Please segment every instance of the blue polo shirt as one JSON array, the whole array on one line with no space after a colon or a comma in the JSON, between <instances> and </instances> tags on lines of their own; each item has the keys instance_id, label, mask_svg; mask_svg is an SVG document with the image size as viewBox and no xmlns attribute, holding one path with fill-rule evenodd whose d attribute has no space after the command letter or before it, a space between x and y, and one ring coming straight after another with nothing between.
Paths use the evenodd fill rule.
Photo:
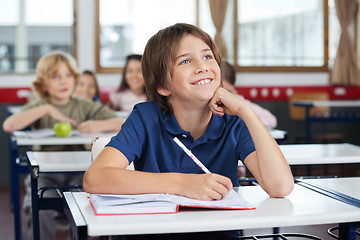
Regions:
<instances>
[{"instance_id":1,"label":"blue polo shirt","mask_svg":"<svg viewBox=\"0 0 360 240\"><path fill-rule=\"evenodd\" d=\"M170 172L193 173L204 173L192 160L173 140L175 136L213 173L217 173L230 178L234 186L239 186L237 171L238 160L242 161L251 153L256 150L249 132L244 122L238 116L231 116L226 114L222 117L213 114L209 126L204 135L194 141L190 133L181 129L173 113L162 113L160 107L153 101L136 104L128 118L123 125L120 132L112 138L108 145L117 149L123 153L130 162L134 161L135 169L148 172Z\"/></svg>"}]
</instances>

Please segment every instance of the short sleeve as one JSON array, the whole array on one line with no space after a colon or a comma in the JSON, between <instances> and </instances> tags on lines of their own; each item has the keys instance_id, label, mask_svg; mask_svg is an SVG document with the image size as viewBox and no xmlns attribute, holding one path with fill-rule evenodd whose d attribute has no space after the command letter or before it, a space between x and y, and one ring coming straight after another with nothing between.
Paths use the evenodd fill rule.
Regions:
<instances>
[{"instance_id":1,"label":"short sleeve","mask_svg":"<svg viewBox=\"0 0 360 240\"><path fill-rule=\"evenodd\" d=\"M111 139L107 146L113 147L117 149L124 154L130 163L136 159L139 159L142 151L143 146L145 139L145 126L144 122L141 118L138 110L134 109L125 122L122 127L118 134Z\"/></svg>"},{"instance_id":2,"label":"short sleeve","mask_svg":"<svg viewBox=\"0 0 360 240\"><path fill-rule=\"evenodd\" d=\"M242 120L241 123L239 127L239 132L237 146L237 153L238 159L244 162L244 161L248 155L255 151L255 147L252 138L246 125Z\"/></svg>"},{"instance_id":3,"label":"short sleeve","mask_svg":"<svg viewBox=\"0 0 360 240\"><path fill-rule=\"evenodd\" d=\"M42 100L37 100L33 101L24 105L20 110L22 112L26 111L31 109L45 104L46 103Z\"/></svg>"}]
</instances>

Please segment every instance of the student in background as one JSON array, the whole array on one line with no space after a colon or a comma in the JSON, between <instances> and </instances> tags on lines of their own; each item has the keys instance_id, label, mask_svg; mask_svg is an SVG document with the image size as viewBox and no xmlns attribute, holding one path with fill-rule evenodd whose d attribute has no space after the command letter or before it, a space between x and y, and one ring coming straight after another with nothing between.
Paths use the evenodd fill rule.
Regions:
<instances>
[{"instance_id":1,"label":"student in background","mask_svg":"<svg viewBox=\"0 0 360 240\"><path fill-rule=\"evenodd\" d=\"M250 106L263 124L266 128L270 130L275 128L277 125L277 118L269 111L254 103L250 101L245 99L241 94L240 96L235 88L236 74L236 72L233 66L228 62L224 60L223 59L220 66L221 70L221 75L223 86L223 88L236 95L242 100ZM246 169L244 165L240 165L242 166L238 166L238 175L239 179L245 177L246 177Z\"/></svg>"},{"instance_id":2,"label":"student in background","mask_svg":"<svg viewBox=\"0 0 360 240\"><path fill-rule=\"evenodd\" d=\"M79 78L79 80L75 90L75 93L76 97L80 98L89 99L98 102L100 102L100 91L96 77L93 71L86 70L84 71L83 71Z\"/></svg>"},{"instance_id":3,"label":"student in background","mask_svg":"<svg viewBox=\"0 0 360 240\"><path fill-rule=\"evenodd\" d=\"M254 103L250 101L245 99L242 95L238 95L236 88L235 90L236 73L234 67L228 62L224 60L221 63L221 74L223 85L224 88L230 92L234 94L235 94L249 105L253 110L259 118L266 128L270 130L276 128L277 124L277 119L275 115L274 115L269 111Z\"/></svg>"},{"instance_id":4,"label":"student in background","mask_svg":"<svg viewBox=\"0 0 360 240\"><path fill-rule=\"evenodd\" d=\"M68 122L75 128L84 133L90 133L104 131L119 131L124 120L117 117L116 113L107 108L103 108L90 120L86 120L91 116L103 105L92 101L73 97L74 90L77 83L78 75L75 59L71 56L61 51L54 51L42 57L39 61L36 68L36 79L33 83L35 89L40 98L25 105L20 112L9 116L3 123L3 127L4 131L9 132L20 130L29 126L33 129L52 128L56 122ZM55 186L81 185L83 174L42 174L38 180L38 187ZM55 238L56 223L54 217L54 211L39 211L40 223L40 238L50 240ZM27 216L29 227L29 239L32 239L32 231L30 177L25 180L27 190L24 202L24 209ZM36 150L49 151L58 151L85 150L83 145L70 145L62 146L58 145L56 146L43 146ZM45 191L45 196L58 196L54 190Z\"/></svg>"},{"instance_id":5,"label":"student in background","mask_svg":"<svg viewBox=\"0 0 360 240\"><path fill-rule=\"evenodd\" d=\"M238 159L244 162L262 188L272 197L284 197L292 191L294 183L291 171L276 142L257 117L251 108L237 97L221 87L220 58L212 38L200 29L192 25L182 23L165 28L150 38L145 48L142 61L142 68L147 90L152 101L137 104L120 131L109 143L90 166L84 176L83 185L85 192L92 193L125 194L168 193L203 200L215 200L224 198L234 186L239 186L237 171ZM176 136L212 173L206 174L193 162L173 140ZM238 233L234 231L193 234L199 239L228 239L228 237L235 237ZM138 239L175 239L167 235L141 236ZM126 170L130 162L134 162L136 171ZM191 239L192 234L179 234L180 239Z\"/></svg>"},{"instance_id":6,"label":"student in background","mask_svg":"<svg viewBox=\"0 0 360 240\"><path fill-rule=\"evenodd\" d=\"M111 93L109 97L109 104L110 108L117 111L126 112L130 113L132 110L135 104L149 100L145 89L144 80L141 69L141 55L134 54L127 57L125 66L123 71L122 80L118 89L115 93Z\"/></svg>"}]
</instances>

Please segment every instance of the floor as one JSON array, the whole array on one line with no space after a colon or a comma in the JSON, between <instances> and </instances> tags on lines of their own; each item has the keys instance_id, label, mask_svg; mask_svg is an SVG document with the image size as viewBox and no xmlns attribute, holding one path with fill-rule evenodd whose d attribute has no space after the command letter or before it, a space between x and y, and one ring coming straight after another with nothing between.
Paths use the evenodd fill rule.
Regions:
<instances>
[{"instance_id":1,"label":"floor","mask_svg":"<svg viewBox=\"0 0 360 240\"><path fill-rule=\"evenodd\" d=\"M14 219L12 211L10 207L10 193L9 188L5 187L0 187L0 239L8 240L15 239L14 224ZM68 229L64 230L59 230L57 231L56 240L70 239L70 233ZM23 212L22 211L21 219L23 240L27 240L26 235L27 229L26 225L25 216ZM22 200L24 195L24 190L21 190L21 195L20 199Z\"/></svg>"},{"instance_id":2,"label":"floor","mask_svg":"<svg viewBox=\"0 0 360 240\"><path fill-rule=\"evenodd\" d=\"M0 239L14 239L13 216L10 207L9 198L9 189L4 187L3 186L0 190ZM287 228L281 228L280 231L284 233L287 232L296 233L302 233L311 234L320 237L324 239L333 239L327 233L327 229L333 225L316 225L314 226L295 227ZM272 233L272 229L258 229L254 230L244 230L244 235L268 234ZM57 230L57 240L70 239L70 235L68 230ZM22 228L23 236L26 236L26 228L25 217L22 213ZM24 237L25 240L27 239ZM23 196L23 190L22 193Z\"/></svg>"}]
</instances>

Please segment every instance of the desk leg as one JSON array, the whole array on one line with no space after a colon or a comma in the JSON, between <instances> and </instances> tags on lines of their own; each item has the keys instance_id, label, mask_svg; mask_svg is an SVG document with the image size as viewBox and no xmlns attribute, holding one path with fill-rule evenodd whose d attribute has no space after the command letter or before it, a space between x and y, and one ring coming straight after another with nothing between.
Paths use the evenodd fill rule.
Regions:
<instances>
[{"instance_id":1,"label":"desk leg","mask_svg":"<svg viewBox=\"0 0 360 240\"><path fill-rule=\"evenodd\" d=\"M306 143L308 144L312 143L311 138L311 130L310 113L310 106L306 106L305 108L306 114L305 124L306 126ZM312 169L311 165L307 165L307 175L310 176L312 175Z\"/></svg>"},{"instance_id":2,"label":"desk leg","mask_svg":"<svg viewBox=\"0 0 360 240\"><path fill-rule=\"evenodd\" d=\"M65 191L63 200L64 202L64 212L67 217L68 220L71 228L72 238L74 240L86 240L88 239L87 232L87 224L71 192L66 192Z\"/></svg>"},{"instance_id":3,"label":"desk leg","mask_svg":"<svg viewBox=\"0 0 360 240\"><path fill-rule=\"evenodd\" d=\"M21 218L20 211L19 190L19 181L17 172L16 167L16 156L15 159L11 158L11 162L10 171L11 178L10 182L11 186L11 193L10 197L11 203L11 207L14 215L15 239L20 240L21 238Z\"/></svg>"},{"instance_id":4,"label":"desk leg","mask_svg":"<svg viewBox=\"0 0 360 240\"><path fill-rule=\"evenodd\" d=\"M11 187L10 198L11 208L13 212L14 216L14 222L15 238L16 240L20 240L22 239L21 218L20 210L19 191L19 177L20 173L26 172L26 168L24 172L22 165L21 167L17 161L18 161L18 150L16 142L10 139L9 144L9 156L10 164L9 162L10 170L10 189Z\"/></svg>"},{"instance_id":5,"label":"desk leg","mask_svg":"<svg viewBox=\"0 0 360 240\"><path fill-rule=\"evenodd\" d=\"M354 223L340 223L339 226L339 239L345 239L352 240L356 240L356 224Z\"/></svg>"},{"instance_id":6,"label":"desk leg","mask_svg":"<svg viewBox=\"0 0 360 240\"><path fill-rule=\"evenodd\" d=\"M311 128L310 123L311 125L310 120L310 106L306 106L306 120L305 118L306 122L306 142L307 144L311 143Z\"/></svg>"},{"instance_id":7,"label":"desk leg","mask_svg":"<svg viewBox=\"0 0 360 240\"><path fill-rule=\"evenodd\" d=\"M36 239L40 239L39 222L39 206L38 187L38 183L37 178L32 175L31 176L31 190L32 200L31 198L32 204L32 211L33 229L33 238Z\"/></svg>"}]
</instances>

